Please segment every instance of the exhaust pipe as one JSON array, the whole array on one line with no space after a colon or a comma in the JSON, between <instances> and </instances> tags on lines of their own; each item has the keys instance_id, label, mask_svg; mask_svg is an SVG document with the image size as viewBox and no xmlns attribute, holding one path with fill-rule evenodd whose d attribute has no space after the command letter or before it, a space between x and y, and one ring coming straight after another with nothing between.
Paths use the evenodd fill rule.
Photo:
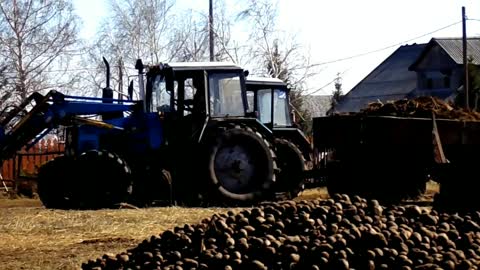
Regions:
<instances>
[{"instance_id":1,"label":"exhaust pipe","mask_svg":"<svg viewBox=\"0 0 480 270\"><path fill-rule=\"evenodd\" d=\"M143 73L144 67L144 66L141 59L137 59L135 66L135 70L136 68L138 71L139 86L140 98L143 104L143 111L146 112L146 111L145 90Z\"/></svg>"},{"instance_id":2,"label":"exhaust pipe","mask_svg":"<svg viewBox=\"0 0 480 270\"><path fill-rule=\"evenodd\" d=\"M110 67L108 62L104 56L103 58L106 68L106 87L102 89L102 102L105 103L112 103L113 95L113 91L110 87Z\"/></svg>"}]
</instances>

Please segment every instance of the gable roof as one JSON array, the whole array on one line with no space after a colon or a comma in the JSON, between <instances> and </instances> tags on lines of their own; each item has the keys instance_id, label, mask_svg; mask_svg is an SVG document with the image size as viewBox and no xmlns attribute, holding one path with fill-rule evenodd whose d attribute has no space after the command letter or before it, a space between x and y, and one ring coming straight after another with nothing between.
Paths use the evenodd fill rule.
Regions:
<instances>
[{"instance_id":1,"label":"gable roof","mask_svg":"<svg viewBox=\"0 0 480 270\"><path fill-rule=\"evenodd\" d=\"M427 55L431 48L437 45L441 47L454 62L459 65L463 65L463 42L462 38L432 38L428 43L418 58L409 68L409 70L415 70L418 65L423 59ZM480 65L480 37L473 37L471 38L467 38L467 55L472 58L474 65Z\"/></svg>"},{"instance_id":2,"label":"gable roof","mask_svg":"<svg viewBox=\"0 0 480 270\"><path fill-rule=\"evenodd\" d=\"M417 77L415 72L408 69L412 62L416 60L427 44L413 44L411 45L405 45L400 47L396 50L360 82L347 93L335 108L335 112L357 112L366 107L371 102L379 100L382 101L394 100L403 98L415 89Z\"/></svg>"}]
</instances>

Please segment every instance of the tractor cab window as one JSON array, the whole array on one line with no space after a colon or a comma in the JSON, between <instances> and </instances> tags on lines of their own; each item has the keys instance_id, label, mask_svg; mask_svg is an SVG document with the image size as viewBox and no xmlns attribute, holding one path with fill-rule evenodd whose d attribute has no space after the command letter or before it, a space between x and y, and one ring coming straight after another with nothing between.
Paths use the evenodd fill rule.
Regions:
<instances>
[{"instance_id":1,"label":"tractor cab window","mask_svg":"<svg viewBox=\"0 0 480 270\"><path fill-rule=\"evenodd\" d=\"M152 87L152 98L151 111L158 112L163 112L163 113L172 111L171 110L170 105L170 95L166 90L166 86L165 81L160 77L162 76L156 76L153 80Z\"/></svg>"},{"instance_id":2,"label":"tractor cab window","mask_svg":"<svg viewBox=\"0 0 480 270\"><path fill-rule=\"evenodd\" d=\"M254 111L254 99L255 93L251 91L247 91L247 103L248 107L247 108L247 112L249 112L250 113Z\"/></svg>"},{"instance_id":3,"label":"tractor cab window","mask_svg":"<svg viewBox=\"0 0 480 270\"><path fill-rule=\"evenodd\" d=\"M290 116L288 100L288 94L287 92L283 90L275 89L274 92L273 100L274 104L274 126L291 126L292 122Z\"/></svg>"},{"instance_id":4,"label":"tractor cab window","mask_svg":"<svg viewBox=\"0 0 480 270\"><path fill-rule=\"evenodd\" d=\"M222 117L225 116L243 116L245 113L245 109L242 96L243 94L239 73L213 73L209 75L210 112L212 116Z\"/></svg>"},{"instance_id":5,"label":"tractor cab window","mask_svg":"<svg viewBox=\"0 0 480 270\"><path fill-rule=\"evenodd\" d=\"M264 89L258 90L258 97L257 104L259 115L259 120L264 124L272 124L272 101L273 103L273 126L291 126L292 124L289 111L288 100L288 96L286 90L276 89L274 90L266 88L268 89ZM273 98L271 97L273 92Z\"/></svg>"},{"instance_id":6,"label":"tractor cab window","mask_svg":"<svg viewBox=\"0 0 480 270\"><path fill-rule=\"evenodd\" d=\"M271 113L272 95L271 97L272 90L270 89L262 89L257 91L257 96L258 94L257 101L258 99L257 104L259 116L259 120L264 124L271 123Z\"/></svg>"},{"instance_id":7,"label":"tractor cab window","mask_svg":"<svg viewBox=\"0 0 480 270\"><path fill-rule=\"evenodd\" d=\"M184 102L185 106L185 115L190 114L205 115L206 111L205 86L205 82L203 74L197 75L190 78L186 79L184 83L185 91L185 98Z\"/></svg>"}]
</instances>

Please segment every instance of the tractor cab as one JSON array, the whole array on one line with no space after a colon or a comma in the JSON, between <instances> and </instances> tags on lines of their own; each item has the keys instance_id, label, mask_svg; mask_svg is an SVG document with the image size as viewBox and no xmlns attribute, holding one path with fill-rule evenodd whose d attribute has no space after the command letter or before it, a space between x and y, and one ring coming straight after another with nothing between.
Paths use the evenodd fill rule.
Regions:
<instances>
[{"instance_id":1,"label":"tractor cab","mask_svg":"<svg viewBox=\"0 0 480 270\"><path fill-rule=\"evenodd\" d=\"M249 76L246 80L246 85L247 97L249 108L249 113L254 113L259 120L272 131L275 138L283 138L292 142L300 148L307 160L312 148L304 133L295 125L292 119L292 108L289 95L290 91L285 82L277 78L271 78L255 77Z\"/></svg>"},{"instance_id":2,"label":"tractor cab","mask_svg":"<svg viewBox=\"0 0 480 270\"><path fill-rule=\"evenodd\" d=\"M165 120L173 125L168 131L178 130L181 134L171 134L170 139L176 139L180 136L188 135L192 140L199 141L202 135L202 131L209 121L217 119L245 117L247 106L246 102L244 73L242 68L234 64L219 62L180 62L148 66L146 74L146 80L145 103L147 112L156 112Z\"/></svg>"},{"instance_id":3,"label":"tractor cab","mask_svg":"<svg viewBox=\"0 0 480 270\"><path fill-rule=\"evenodd\" d=\"M272 129L276 128L289 127L293 126L289 103L289 90L286 85L282 80L275 78L248 77L246 82L247 88L247 98L249 107L251 111L255 112L259 120L265 125Z\"/></svg>"},{"instance_id":4,"label":"tractor cab","mask_svg":"<svg viewBox=\"0 0 480 270\"><path fill-rule=\"evenodd\" d=\"M200 62L192 63L171 63L149 67L147 74L147 80L146 103L150 105L149 111L156 111L161 113L174 112L181 116L197 113L204 116L213 117L237 117L244 116L246 108L245 99L244 78L243 69L231 63Z\"/></svg>"},{"instance_id":5,"label":"tractor cab","mask_svg":"<svg viewBox=\"0 0 480 270\"><path fill-rule=\"evenodd\" d=\"M258 120L271 130L273 134L275 144L278 163L281 170L277 183L277 189L283 191L288 191L291 195L291 197L295 197L299 191L303 189L304 178L303 173L307 167L311 167L313 149L305 134L297 128L292 120L292 108L289 98L290 91L285 83L281 79L275 78L249 77L246 79L247 97L250 110L249 113L254 113Z\"/></svg>"}]
</instances>

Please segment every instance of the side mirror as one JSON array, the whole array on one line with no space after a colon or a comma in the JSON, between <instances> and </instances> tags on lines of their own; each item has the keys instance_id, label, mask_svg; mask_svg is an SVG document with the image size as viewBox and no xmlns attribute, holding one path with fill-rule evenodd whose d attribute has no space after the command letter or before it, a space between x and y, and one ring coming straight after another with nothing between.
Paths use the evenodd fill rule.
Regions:
<instances>
[{"instance_id":1,"label":"side mirror","mask_svg":"<svg viewBox=\"0 0 480 270\"><path fill-rule=\"evenodd\" d=\"M249 71L248 70L244 70L244 75L246 78L249 74Z\"/></svg>"}]
</instances>

